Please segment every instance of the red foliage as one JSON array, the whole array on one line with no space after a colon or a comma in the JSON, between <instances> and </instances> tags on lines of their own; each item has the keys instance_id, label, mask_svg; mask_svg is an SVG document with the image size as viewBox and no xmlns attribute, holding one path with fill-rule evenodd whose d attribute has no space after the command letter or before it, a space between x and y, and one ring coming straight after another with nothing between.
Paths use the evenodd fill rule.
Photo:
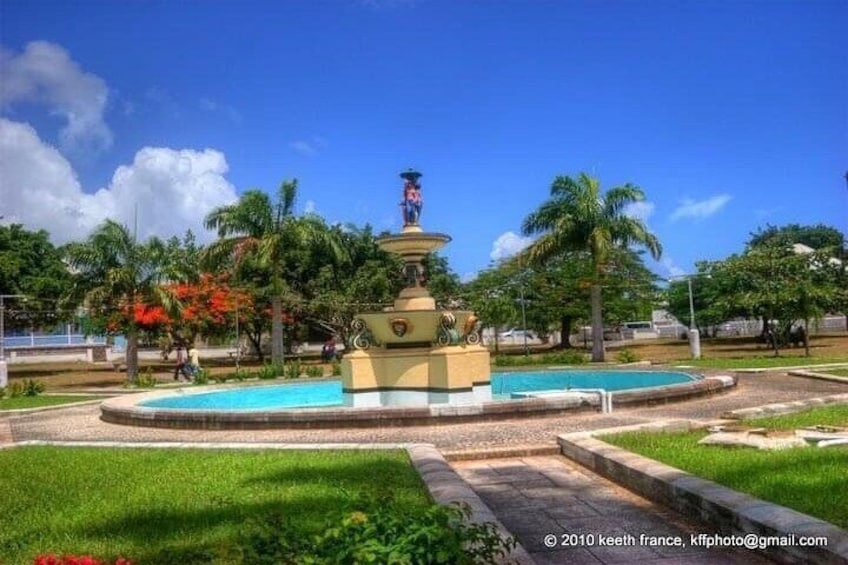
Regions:
<instances>
[{"instance_id":1,"label":"red foliage","mask_svg":"<svg viewBox=\"0 0 848 565\"><path fill-rule=\"evenodd\" d=\"M33 565L108 565L103 562L91 556L80 556L66 555L59 557L53 554L43 554L35 557ZM114 565L132 565L131 561L120 556L114 563Z\"/></svg>"}]
</instances>

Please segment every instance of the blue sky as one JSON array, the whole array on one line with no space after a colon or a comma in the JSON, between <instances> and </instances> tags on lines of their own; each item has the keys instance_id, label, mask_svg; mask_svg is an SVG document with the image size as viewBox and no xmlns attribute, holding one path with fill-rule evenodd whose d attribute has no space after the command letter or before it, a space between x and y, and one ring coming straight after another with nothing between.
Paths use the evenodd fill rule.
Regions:
<instances>
[{"instance_id":1,"label":"blue sky","mask_svg":"<svg viewBox=\"0 0 848 565\"><path fill-rule=\"evenodd\" d=\"M630 181L644 189L648 201L636 210L664 243L664 259L650 266L661 276L690 272L698 259L719 259L740 250L751 232L764 225L826 223L848 232L848 44L848 3L841 0L798 2L578 2L344 0L268 2L76 2L4 0L0 4L0 206L1 220L49 230L57 242L81 238L106 216L130 223L137 203L141 234L166 236L192 228L206 241L201 219L211 207L230 202L249 187L275 190L282 179L299 178L301 211L315 210L331 222L371 223L378 230L400 228L398 172L412 166L423 172L424 229L450 233L454 241L443 250L454 270L465 278L521 246L520 222L546 198L554 175L590 172L607 188Z\"/></svg>"}]
</instances>

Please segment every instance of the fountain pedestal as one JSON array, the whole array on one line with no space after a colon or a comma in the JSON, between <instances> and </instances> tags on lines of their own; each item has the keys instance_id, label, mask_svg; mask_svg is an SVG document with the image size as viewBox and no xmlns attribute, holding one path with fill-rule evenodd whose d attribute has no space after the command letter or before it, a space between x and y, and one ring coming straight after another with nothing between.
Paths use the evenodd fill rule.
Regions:
<instances>
[{"instance_id":1,"label":"fountain pedestal","mask_svg":"<svg viewBox=\"0 0 848 565\"><path fill-rule=\"evenodd\" d=\"M428 253L438 250L451 240L446 234L424 232L419 224L420 198L419 172L403 172L405 200L411 191L418 190L418 213L409 213L414 207L404 206L405 225L401 233L380 238L376 241L381 248L402 257L407 284L394 301L394 306L382 312L360 314L353 322L350 352L342 360L343 393L345 405L369 407L390 405L473 404L491 399L489 352L480 344L479 323L473 312L437 310L435 301L423 285L423 259Z\"/></svg>"}]
</instances>

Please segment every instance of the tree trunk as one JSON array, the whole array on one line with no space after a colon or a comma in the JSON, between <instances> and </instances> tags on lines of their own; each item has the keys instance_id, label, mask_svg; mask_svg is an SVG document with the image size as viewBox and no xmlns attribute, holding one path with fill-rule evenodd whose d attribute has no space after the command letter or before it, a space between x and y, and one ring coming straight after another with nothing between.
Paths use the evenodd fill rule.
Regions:
<instances>
[{"instance_id":1,"label":"tree trunk","mask_svg":"<svg viewBox=\"0 0 848 565\"><path fill-rule=\"evenodd\" d=\"M603 325L602 308L601 287L599 283L595 283L591 286L590 293L591 319L592 325L592 337L593 341L592 348L592 362L605 362L605 350L603 336Z\"/></svg>"},{"instance_id":2,"label":"tree trunk","mask_svg":"<svg viewBox=\"0 0 848 565\"><path fill-rule=\"evenodd\" d=\"M281 296L277 295L272 298L272 317L271 350L271 360L273 364L280 364L284 363L283 334L282 307L282 301Z\"/></svg>"},{"instance_id":3,"label":"tree trunk","mask_svg":"<svg viewBox=\"0 0 848 565\"><path fill-rule=\"evenodd\" d=\"M135 383L138 375L138 332L134 327L130 327L127 332L126 361L126 378L128 383L133 384Z\"/></svg>"},{"instance_id":4,"label":"tree trunk","mask_svg":"<svg viewBox=\"0 0 848 565\"><path fill-rule=\"evenodd\" d=\"M559 347L561 349L570 349L573 347L570 341L570 337L572 329L573 321L573 316L561 316L561 337Z\"/></svg>"},{"instance_id":5,"label":"tree trunk","mask_svg":"<svg viewBox=\"0 0 848 565\"><path fill-rule=\"evenodd\" d=\"M809 336L809 330L808 332L809 324L809 320L804 320L804 324L803 329L804 333L803 337L805 352L805 357L810 357Z\"/></svg>"}]
</instances>

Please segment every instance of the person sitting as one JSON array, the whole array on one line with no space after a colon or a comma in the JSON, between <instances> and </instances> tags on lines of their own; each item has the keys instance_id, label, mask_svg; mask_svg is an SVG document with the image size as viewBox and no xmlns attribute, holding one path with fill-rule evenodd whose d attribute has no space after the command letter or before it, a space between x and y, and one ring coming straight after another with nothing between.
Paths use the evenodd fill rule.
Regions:
<instances>
[{"instance_id":1,"label":"person sitting","mask_svg":"<svg viewBox=\"0 0 848 565\"><path fill-rule=\"evenodd\" d=\"M329 338L322 346L321 357L324 362L330 362L334 360L336 356L335 342L333 338Z\"/></svg>"}]
</instances>

